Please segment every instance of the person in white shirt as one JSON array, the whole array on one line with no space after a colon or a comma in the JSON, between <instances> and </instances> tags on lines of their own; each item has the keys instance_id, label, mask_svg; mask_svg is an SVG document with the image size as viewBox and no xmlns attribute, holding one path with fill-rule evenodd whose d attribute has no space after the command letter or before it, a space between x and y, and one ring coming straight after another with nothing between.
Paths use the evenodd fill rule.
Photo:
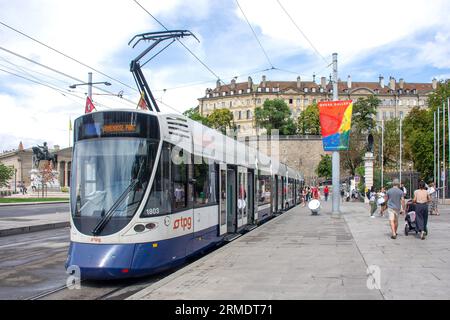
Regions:
<instances>
[{"instance_id":1,"label":"person in white shirt","mask_svg":"<svg viewBox=\"0 0 450 320\"><path fill-rule=\"evenodd\" d=\"M439 215L438 206L437 191L433 182L431 183L430 183L428 188L427 191L431 198L431 201L429 209L430 213L430 215Z\"/></svg>"}]
</instances>

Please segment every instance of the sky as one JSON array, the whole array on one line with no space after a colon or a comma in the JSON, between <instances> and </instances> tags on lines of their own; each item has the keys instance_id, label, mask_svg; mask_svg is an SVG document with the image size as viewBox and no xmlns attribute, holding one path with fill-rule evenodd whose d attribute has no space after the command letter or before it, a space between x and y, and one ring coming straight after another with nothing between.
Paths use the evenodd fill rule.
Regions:
<instances>
[{"instance_id":1,"label":"sky","mask_svg":"<svg viewBox=\"0 0 450 320\"><path fill-rule=\"evenodd\" d=\"M228 84L235 76L238 82L245 82L250 75L258 83L265 74L268 80L293 81L299 76L304 80L311 81L314 73L318 82L321 76L330 77L332 52L338 53L338 77L344 80L350 75L353 81L378 81L378 76L402 78L407 82L430 82L434 78L439 80L450 78L450 2L446 0L340 0L307 1L303 0L137 0L80 0L76 1L46 0L0 0L0 151L16 149L21 141L26 149L47 141L50 147L58 145L62 148L72 145L68 123L84 113L87 85L69 89L70 84L87 82L88 72L93 72L93 82L111 82L111 87L100 84L93 87L93 99L98 111L119 108L135 109L139 96L129 66L130 62L150 44L142 42L133 49L127 42L136 34L164 30L148 13L169 29L189 29L199 41L190 36L181 40L193 55L179 43L174 43L142 68L162 112L181 112L198 105L198 98L203 97L206 89L215 87L218 78ZM256 34L256 39L247 19Z\"/></svg>"}]
</instances>

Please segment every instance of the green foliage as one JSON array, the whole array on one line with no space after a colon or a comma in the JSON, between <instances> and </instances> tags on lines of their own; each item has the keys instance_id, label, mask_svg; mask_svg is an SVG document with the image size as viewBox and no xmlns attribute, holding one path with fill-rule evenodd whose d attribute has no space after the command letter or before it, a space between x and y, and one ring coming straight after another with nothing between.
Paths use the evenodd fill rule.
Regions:
<instances>
[{"instance_id":1,"label":"green foliage","mask_svg":"<svg viewBox=\"0 0 450 320\"><path fill-rule=\"evenodd\" d=\"M298 128L298 132L303 135L319 135L321 132L320 122L319 115L319 110L318 106L315 102L314 104L308 106L305 110L301 112L300 116L298 118L297 124Z\"/></svg>"},{"instance_id":2,"label":"green foliage","mask_svg":"<svg viewBox=\"0 0 450 320\"><path fill-rule=\"evenodd\" d=\"M316 173L317 173L319 177L323 177L327 179L332 177L332 160L331 156L327 154L328 155L321 155L321 159L316 169Z\"/></svg>"},{"instance_id":3,"label":"green foliage","mask_svg":"<svg viewBox=\"0 0 450 320\"><path fill-rule=\"evenodd\" d=\"M182 113L185 115L185 116L193 120L201 123L206 126L210 126L209 122L207 117L202 116L199 112L198 107L194 107L189 109Z\"/></svg>"},{"instance_id":4,"label":"green foliage","mask_svg":"<svg viewBox=\"0 0 450 320\"><path fill-rule=\"evenodd\" d=\"M8 185L8 182L12 177L14 173L14 169L5 165L1 163L0 164L0 187L3 187Z\"/></svg>"},{"instance_id":5,"label":"green foliage","mask_svg":"<svg viewBox=\"0 0 450 320\"><path fill-rule=\"evenodd\" d=\"M366 148L367 137L370 132L372 132L375 127L376 110L381 101L377 98L373 96L370 96L365 98L360 98L353 104L352 121L349 142L349 150L342 152L343 168L348 171L350 175L354 176L357 168L362 164L363 158Z\"/></svg>"},{"instance_id":6,"label":"green foliage","mask_svg":"<svg viewBox=\"0 0 450 320\"><path fill-rule=\"evenodd\" d=\"M225 134L227 129L232 129L234 126L233 120L233 116L232 112L228 109L224 108L220 109L217 109L212 112L207 118L207 119L209 126L220 131Z\"/></svg>"},{"instance_id":7,"label":"green foliage","mask_svg":"<svg viewBox=\"0 0 450 320\"><path fill-rule=\"evenodd\" d=\"M255 117L256 125L266 129L268 134L270 135L273 129L279 129L280 134L287 135L291 135L296 133L296 128L291 118L291 111L287 104L281 99L276 99L272 100L266 100L263 105L263 107L257 107L255 110Z\"/></svg>"}]
</instances>

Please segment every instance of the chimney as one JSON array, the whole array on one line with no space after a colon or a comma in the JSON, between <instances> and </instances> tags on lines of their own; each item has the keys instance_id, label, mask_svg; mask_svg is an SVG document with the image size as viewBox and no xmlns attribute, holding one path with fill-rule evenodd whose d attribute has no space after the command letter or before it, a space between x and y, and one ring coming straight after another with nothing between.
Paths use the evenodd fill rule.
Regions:
<instances>
[{"instance_id":1,"label":"chimney","mask_svg":"<svg viewBox=\"0 0 450 320\"><path fill-rule=\"evenodd\" d=\"M381 88L384 88L384 78L381 74L379 77L379 84Z\"/></svg>"},{"instance_id":2,"label":"chimney","mask_svg":"<svg viewBox=\"0 0 450 320\"><path fill-rule=\"evenodd\" d=\"M389 85L390 89L394 91L395 90L396 82L394 77L390 77L390 81Z\"/></svg>"},{"instance_id":3,"label":"chimney","mask_svg":"<svg viewBox=\"0 0 450 320\"><path fill-rule=\"evenodd\" d=\"M18 148L19 151L24 151L24 149L22 141L20 141Z\"/></svg>"},{"instance_id":4,"label":"chimney","mask_svg":"<svg viewBox=\"0 0 450 320\"><path fill-rule=\"evenodd\" d=\"M301 89L301 78L299 75L297 78L297 89Z\"/></svg>"},{"instance_id":5,"label":"chimney","mask_svg":"<svg viewBox=\"0 0 450 320\"><path fill-rule=\"evenodd\" d=\"M216 88L219 88L220 86L220 79L218 79L216 83Z\"/></svg>"},{"instance_id":6,"label":"chimney","mask_svg":"<svg viewBox=\"0 0 450 320\"><path fill-rule=\"evenodd\" d=\"M248 88L251 89L253 84L252 79L249 75L248 80Z\"/></svg>"},{"instance_id":7,"label":"chimney","mask_svg":"<svg viewBox=\"0 0 450 320\"><path fill-rule=\"evenodd\" d=\"M324 88L326 87L326 77L321 77L321 87Z\"/></svg>"},{"instance_id":8,"label":"chimney","mask_svg":"<svg viewBox=\"0 0 450 320\"><path fill-rule=\"evenodd\" d=\"M400 89L404 89L404 80L405 79L401 78L399 80L399 87Z\"/></svg>"},{"instance_id":9,"label":"chimney","mask_svg":"<svg viewBox=\"0 0 450 320\"><path fill-rule=\"evenodd\" d=\"M231 89L234 90L235 90L236 86L236 81L237 80L233 79L231 81Z\"/></svg>"},{"instance_id":10,"label":"chimney","mask_svg":"<svg viewBox=\"0 0 450 320\"><path fill-rule=\"evenodd\" d=\"M262 87L265 88L266 86L266 77L264 74L262 77Z\"/></svg>"},{"instance_id":11,"label":"chimney","mask_svg":"<svg viewBox=\"0 0 450 320\"><path fill-rule=\"evenodd\" d=\"M315 78L316 76L314 72L313 77L313 83L315 83Z\"/></svg>"},{"instance_id":12,"label":"chimney","mask_svg":"<svg viewBox=\"0 0 450 320\"><path fill-rule=\"evenodd\" d=\"M433 90L436 90L437 88L437 80L438 79L434 78L432 80L432 86Z\"/></svg>"},{"instance_id":13,"label":"chimney","mask_svg":"<svg viewBox=\"0 0 450 320\"><path fill-rule=\"evenodd\" d=\"M347 82L347 88L350 89L351 89L352 85L352 82L351 77L352 76L348 75Z\"/></svg>"}]
</instances>

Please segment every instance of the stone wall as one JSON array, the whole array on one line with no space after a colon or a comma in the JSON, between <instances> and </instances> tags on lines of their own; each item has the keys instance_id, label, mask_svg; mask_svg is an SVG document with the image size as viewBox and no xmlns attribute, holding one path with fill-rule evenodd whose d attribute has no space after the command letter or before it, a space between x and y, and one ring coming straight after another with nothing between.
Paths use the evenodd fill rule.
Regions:
<instances>
[{"instance_id":1,"label":"stone wall","mask_svg":"<svg viewBox=\"0 0 450 320\"><path fill-rule=\"evenodd\" d=\"M317 175L315 171L321 159L321 155L330 154L332 153L328 152L323 151L322 139L321 136L288 136L284 137L279 137L278 146L273 148L275 150L279 149L279 160L291 167L300 171L303 175L307 184L311 183L315 179L317 179ZM259 147L260 151L270 156L272 147L269 143L259 143ZM255 145L255 137L250 138L251 144Z\"/></svg>"}]
</instances>

